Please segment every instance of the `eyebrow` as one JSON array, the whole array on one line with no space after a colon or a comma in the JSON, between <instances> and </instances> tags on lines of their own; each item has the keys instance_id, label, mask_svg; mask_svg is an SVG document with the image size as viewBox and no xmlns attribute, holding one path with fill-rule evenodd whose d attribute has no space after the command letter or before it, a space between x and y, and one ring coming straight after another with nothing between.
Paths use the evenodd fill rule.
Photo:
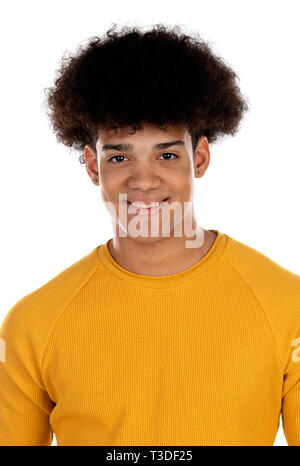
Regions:
<instances>
[{"instance_id":1,"label":"eyebrow","mask_svg":"<svg viewBox=\"0 0 300 466\"><path fill-rule=\"evenodd\" d=\"M134 148L131 144L106 144L102 146L102 151L111 150L109 149L120 151L127 151L132 152ZM157 149L162 150L174 145L184 146L184 141L180 140L173 140L175 141L170 141L162 143L159 143L153 146L153 149Z\"/></svg>"}]
</instances>

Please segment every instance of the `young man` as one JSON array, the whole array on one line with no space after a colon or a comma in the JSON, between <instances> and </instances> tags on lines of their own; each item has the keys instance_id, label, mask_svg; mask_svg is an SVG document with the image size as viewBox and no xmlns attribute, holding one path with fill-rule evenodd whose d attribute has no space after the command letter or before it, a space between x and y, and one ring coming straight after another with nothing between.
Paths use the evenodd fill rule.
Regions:
<instances>
[{"instance_id":1,"label":"young man","mask_svg":"<svg viewBox=\"0 0 300 466\"><path fill-rule=\"evenodd\" d=\"M205 43L166 29L161 25L146 34L135 29L119 34L109 32L106 40L97 38L63 64L58 78L48 96L51 120L59 141L80 150L89 176L100 189L115 228L114 236L38 289L19 300L8 312L1 326L0 403L0 445L50 445L55 432L58 445L273 445L281 412L288 445L300 445L300 277L283 268L261 253L217 230L201 228L194 219L193 180L204 175L210 160L209 144L222 134L234 134L247 106L236 85L234 72L210 51Z\"/></svg>"}]
</instances>

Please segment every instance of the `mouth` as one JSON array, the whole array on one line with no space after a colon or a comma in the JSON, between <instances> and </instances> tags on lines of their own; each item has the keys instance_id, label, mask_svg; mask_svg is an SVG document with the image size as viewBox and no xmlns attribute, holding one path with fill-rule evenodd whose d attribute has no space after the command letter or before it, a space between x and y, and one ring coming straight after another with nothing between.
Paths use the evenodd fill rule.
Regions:
<instances>
[{"instance_id":1,"label":"mouth","mask_svg":"<svg viewBox=\"0 0 300 466\"><path fill-rule=\"evenodd\" d=\"M157 201L152 201L154 205L152 206L154 207L148 206L150 207L144 207L134 206L137 214L143 214L156 213L160 211L163 207L166 201L167 202L171 199L168 197L159 202ZM133 203L127 200L127 205L129 206ZM151 204L151 203L152 202L148 203Z\"/></svg>"},{"instance_id":2,"label":"mouth","mask_svg":"<svg viewBox=\"0 0 300 466\"><path fill-rule=\"evenodd\" d=\"M158 202L162 203L167 201L171 198L168 198L170 197L166 198L161 201ZM130 205L135 201L131 201L133 202L127 200L127 204ZM156 203L159 201L152 201L148 203L151 204L151 202Z\"/></svg>"}]
</instances>

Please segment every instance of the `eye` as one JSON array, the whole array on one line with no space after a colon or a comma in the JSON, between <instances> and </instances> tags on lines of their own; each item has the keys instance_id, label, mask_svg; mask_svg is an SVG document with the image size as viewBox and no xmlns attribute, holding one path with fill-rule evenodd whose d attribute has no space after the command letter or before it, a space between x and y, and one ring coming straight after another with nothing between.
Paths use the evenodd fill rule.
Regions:
<instances>
[{"instance_id":1,"label":"eye","mask_svg":"<svg viewBox=\"0 0 300 466\"><path fill-rule=\"evenodd\" d=\"M111 162L113 158L114 159L118 158L122 157L120 158L124 157L122 158L126 157L122 155L118 155L114 156L108 159L108 162ZM116 161L118 162L112 162L114 163L118 163L123 161Z\"/></svg>"},{"instance_id":2,"label":"eye","mask_svg":"<svg viewBox=\"0 0 300 466\"><path fill-rule=\"evenodd\" d=\"M176 157L176 158L180 158L175 154L171 153L164 153L163 155L162 153L160 157L166 155L172 155ZM175 160L173 159L167 158L169 159L163 159L168 161L169 160Z\"/></svg>"}]
</instances>

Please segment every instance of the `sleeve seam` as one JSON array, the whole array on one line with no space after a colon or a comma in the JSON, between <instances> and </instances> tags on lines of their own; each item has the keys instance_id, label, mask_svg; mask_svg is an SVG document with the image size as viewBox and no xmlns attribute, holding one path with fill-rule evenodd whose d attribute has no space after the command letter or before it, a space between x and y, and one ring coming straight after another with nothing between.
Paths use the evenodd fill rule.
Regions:
<instances>
[{"instance_id":1,"label":"sleeve seam","mask_svg":"<svg viewBox=\"0 0 300 466\"><path fill-rule=\"evenodd\" d=\"M54 330L59 320L64 313L67 309L69 305L72 301L81 291L87 284L89 281L93 276L100 266L97 264L85 281L84 281L74 295L70 297L70 298L65 305L61 311L57 316L50 331L48 339L44 350L40 369L43 382L44 384L43 370L43 366L48 347Z\"/></svg>"},{"instance_id":2,"label":"sleeve seam","mask_svg":"<svg viewBox=\"0 0 300 466\"><path fill-rule=\"evenodd\" d=\"M223 258L223 260L227 262L241 278L251 292L255 298L263 312L264 317L269 327L273 340L275 347L276 358L281 372L281 373L282 378L284 374L283 370L283 367L276 339L275 338L270 322L262 305L252 288L247 282L246 280L236 268L229 260L228 258Z\"/></svg>"}]
</instances>

